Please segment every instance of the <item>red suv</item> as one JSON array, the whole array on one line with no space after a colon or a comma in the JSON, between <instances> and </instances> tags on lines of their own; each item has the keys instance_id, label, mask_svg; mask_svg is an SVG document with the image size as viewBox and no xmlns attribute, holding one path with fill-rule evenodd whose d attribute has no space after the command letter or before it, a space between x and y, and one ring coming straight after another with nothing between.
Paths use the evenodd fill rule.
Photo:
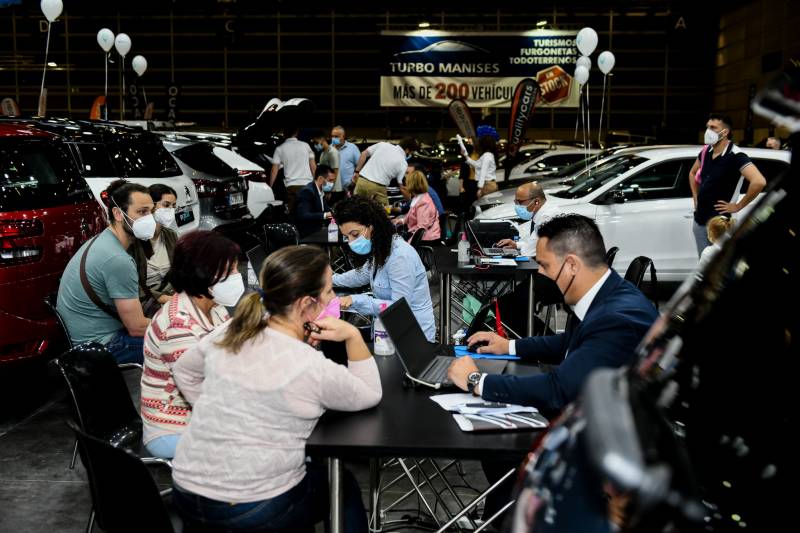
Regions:
<instances>
[{"instance_id":1,"label":"red suv","mask_svg":"<svg viewBox=\"0 0 800 533\"><path fill-rule=\"evenodd\" d=\"M0 365L43 355L50 343L60 335L55 317L45 304L45 297L56 292L66 263L86 240L101 231L105 225L103 215L88 186L78 171L68 149L56 135L38 130L28 124L5 120L0 122Z\"/></svg>"}]
</instances>

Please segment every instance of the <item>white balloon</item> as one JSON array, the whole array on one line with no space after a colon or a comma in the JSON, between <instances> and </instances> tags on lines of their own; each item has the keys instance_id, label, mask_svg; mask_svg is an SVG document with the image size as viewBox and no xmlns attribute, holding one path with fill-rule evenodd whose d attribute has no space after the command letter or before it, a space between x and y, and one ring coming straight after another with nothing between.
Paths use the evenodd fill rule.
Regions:
<instances>
[{"instance_id":1,"label":"white balloon","mask_svg":"<svg viewBox=\"0 0 800 533\"><path fill-rule=\"evenodd\" d=\"M576 62L576 67L579 66L583 66L590 70L591 68L592 63L590 58L586 56L580 56Z\"/></svg>"},{"instance_id":2,"label":"white balloon","mask_svg":"<svg viewBox=\"0 0 800 533\"><path fill-rule=\"evenodd\" d=\"M590 27L586 27L579 31L576 38L576 46L583 56L589 56L596 49L598 42L598 36L596 31Z\"/></svg>"},{"instance_id":3,"label":"white balloon","mask_svg":"<svg viewBox=\"0 0 800 533\"><path fill-rule=\"evenodd\" d=\"M585 84L588 80L589 76L589 71L586 67L581 65L576 67L574 75L574 79L581 85Z\"/></svg>"},{"instance_id":4,"label":"white balloon","mask_svg":"<svg viewBox=\"0 0 800 533\"><path fill-rule=\"evenodd\" d=\"M129 36L125 33L121 33L116 36L115 41L115 47L117 51L123 58L127 55L131 48L131 40Z\"/></svg>"},{"instance_id":5,"label":"white balloon","mask_svg":"<svg viewBox=\"0 0 800 533\"><path fill-rule=\"evenodd\" d=\"M138 55L133 58L131 65L133 69L138 76L142 76L147 69L147 61L144 56Z\"/></svg>"},{"instance_id":6,"label":"white balloon","mask_svg":"<svg viewBox=\"0 0 800 533\"><path fill-rule=\"evenodd\" d=\"M62 0L41 0L40 6L43 13L49 22L54 22L61 14L63 10L63 5Z\"/></svg>"},{"instance_id":7,"label":"white balloon","mask_svg":"<svg viewBox=\"0 0 800 533\"><path fill-rule=\"evenodd\" d=\"M111 50L114 45L115 35L109 28L104 28L99 30L97 34L97 41L101 48L107 53Z\"/></svg>"},{"instance_id":8,"label":"white balloon","mask_svg":"<svg viewBox=\"0 0 800 533\"><path fill-rule=\"evenodd\" d=\"M609 51L603 51L598 57L598 66L602 73L606 75L614 68L615 64L615 57L613 53Z\"/></svg>"}]
</instances>

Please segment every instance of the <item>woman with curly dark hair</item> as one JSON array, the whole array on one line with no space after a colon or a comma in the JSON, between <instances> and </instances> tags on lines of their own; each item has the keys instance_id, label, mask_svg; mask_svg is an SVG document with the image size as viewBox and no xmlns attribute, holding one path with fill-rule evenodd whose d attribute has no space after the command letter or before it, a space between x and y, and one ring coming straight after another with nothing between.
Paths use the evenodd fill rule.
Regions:
<instances>
[{"instance_id":1,"label":"woman with curly dark hair","mask_svg":"<svg viewBox=\"0 0 800 533\"><path fill-rule=\"evenodd\" d=\"M426 272L417 252L396 233L381 204L363 197L355 196L342 200L333 207L333 217L354 253L370 257L362 267L333 276L333 285L340 287L359 287L369 284L373 295L363 294L341 297L341 308L348 308L368 316L377 316L381 311L381 307L388 305L404 297L408 302L428 340L433 341L436 333L433 310Z\"/></svg>"}]
</instances>

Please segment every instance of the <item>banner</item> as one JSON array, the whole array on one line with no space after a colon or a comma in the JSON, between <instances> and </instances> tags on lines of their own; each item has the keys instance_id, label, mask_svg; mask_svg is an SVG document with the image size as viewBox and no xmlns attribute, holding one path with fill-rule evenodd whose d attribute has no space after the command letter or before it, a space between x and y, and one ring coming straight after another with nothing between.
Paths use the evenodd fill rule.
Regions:
<instances>
[{"instance_id":1,"label":"banner","mask_svg":"<svg viewBox=\"0 0 800 533\"><path fill-rule=\"evenodd\" d=\"M454 99L449 105L448 110L451 117L456 125L459 132L462 136L468 139L477 139L476 132L470 108L463 99Z\"/></svg>"},{"instance_id":2,"label":"banner","mask_svg":"<svg viewBox=\"0 0 800 533\"><path fill-rule=\"evenodd\" d=\"M509 126L507 151L511 156L515 155L523 138L529 122L534 110L539 93L539 86L533 79L527 78L520 82L516 88L511 110Z\"/></svg>"},{"instance_id":3,"label":"banner","mask_svg":"<svg viewBox=\"0 0 800 533\"><path fill-rule=\"evenodd\" d=\"M572 72L578 55L575 45L576 31L536 30L524 33L490 32L471 34L421 30L412 32L382 31L381 94L381 107L447 107L452 100L460 99L473 108L510 107L516 86L524 79L531 78L540 85L539 107L579 107L579 87L567 71Z\"/></svg>"}]
</instances>

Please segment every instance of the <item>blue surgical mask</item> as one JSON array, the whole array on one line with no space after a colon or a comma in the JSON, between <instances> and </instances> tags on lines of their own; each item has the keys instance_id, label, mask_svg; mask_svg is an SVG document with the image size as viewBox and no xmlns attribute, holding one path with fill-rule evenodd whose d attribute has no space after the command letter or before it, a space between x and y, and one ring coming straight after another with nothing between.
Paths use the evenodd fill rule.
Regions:
<instances>
[{"instance_id":1,"label":"blue surgical mask","mask_svg":"<svg viewBox=\"0 0 800 533\"><path fill-rule=\"evenodd\" d=\"M349 242L349 246L353 252L359 255L367 255L371 252L372 248L371 240L366 238L362 235L354 240Z\"/></svg>"},{"instance_id":2,"label":"blue surgical mask","mask_svg":"<svg viewBox=\"0 0 800 533\"><path fill-rule=\"evenodd\" d=\"M322 144L318 143L317 142L314 146L317 151L321 151L323 148Z\"/></svg>"},{"instance_id":3,"label":"blue surgical mask","mask_svg":"<svg viewBox=\"0 0 800 533\"><path fill-rule=\"evenodd\" d=\"M330 192L333 190L334 184L332 183L327 182L323 184L322 189L323 192Z\"/></svg>"},{"instance_id":4,"label":"blue surgical mask","mask_svg":"<svg viewBox=\"0 0 800 533\"><path fill-rule=\"evenodd\" d=\"M517 217L520 219L527 221L532 219L534 213L528 210L526 206L514 205Z\"/></svg>"},{"instance_id":5,"label":"blue surgical mask","mask_svg":"<svg viewBox=\"0 0 800 533\"><path fill-rule=\"evenodd\" d=\"M341 144L340 139L335 137L331 139L331 144L335 146Z\"/></svg>"}]
</instances>

